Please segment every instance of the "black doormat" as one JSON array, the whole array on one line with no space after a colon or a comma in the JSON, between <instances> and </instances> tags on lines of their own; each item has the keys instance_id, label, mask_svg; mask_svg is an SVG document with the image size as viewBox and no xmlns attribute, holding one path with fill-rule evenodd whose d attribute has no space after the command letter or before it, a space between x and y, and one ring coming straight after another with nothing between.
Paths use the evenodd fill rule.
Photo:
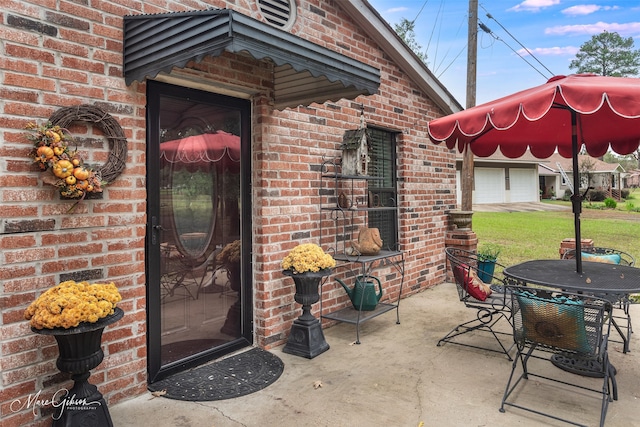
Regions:
<instances>
[{"instance_id":1,"label":"black doormat","mask_svg":"<svg viewBox=\"0 0 640 427\"><path fill-rule=\"evenodd\" d=\"M255 348L231 357L176 374L157 382L148 385L148 389L153 392L167 391L163 396L171 399L189 401L208 401L223 400L250 394L265 388L277 380L283 372L284 364L277 356L259 348Z\"/></svg>"}]
</instances>

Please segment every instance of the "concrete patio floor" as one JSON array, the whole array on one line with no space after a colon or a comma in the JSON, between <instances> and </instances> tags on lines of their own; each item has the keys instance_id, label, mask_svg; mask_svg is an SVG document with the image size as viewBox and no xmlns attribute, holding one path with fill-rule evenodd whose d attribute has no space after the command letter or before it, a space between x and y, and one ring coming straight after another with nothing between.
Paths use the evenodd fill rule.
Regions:
<instances>
[{"instance_id":1,"label":"concrete patio floor","mask_svg":"<svg viewBox=\"0 0 640 427\"><path fill-rule=\"evenodd\" d=\"M355 325L339 324L323 331L331 349L311 360L283 353L281 347L271 350L286 364L282 376L272 385L254 394L227 400L207 402L187 402L152 396L150 393L109 407L115 427L151 425L155 427L319 426L344 427L365 426L559 426L567 424L509 407L502 414L498 410L512 363L503 355L450 344L436 347L438 340L457 324L476 315L458 301L454 285L446 283L400 301L400 325L395 323L395 312L390 312L361 325L361 345L355 345ZM621 343L610 343L610 358L617 370L619 400L610 403L606 425L623 427L640 424L640 343L636 335L631 344L631 352L623 355ZM598 425L600 402L598 395L568 390L560 385L549 385L532 377L517 398L533 400L547 409L590 425ZM565 373L544 360L539 365L551 374L568 375L571 381L583 381L598 388L602 381ZM631 306L635 331L640 331L640 306ZM487 343L490 338L484 334L480 339Z\"/></svg>"}]
</instances>

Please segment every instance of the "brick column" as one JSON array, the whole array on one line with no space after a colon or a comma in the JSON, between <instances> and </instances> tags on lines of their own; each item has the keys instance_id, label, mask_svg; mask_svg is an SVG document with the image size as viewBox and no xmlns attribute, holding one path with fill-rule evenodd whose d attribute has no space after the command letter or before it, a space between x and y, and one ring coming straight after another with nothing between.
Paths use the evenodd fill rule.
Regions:
<instances>
[{"instance_id":1,"label":"brick column","mask_svg":"<svg viewBox=\"0 0 640 427\"><path fill-rule=\"evenodd\" d=\"M455 229L447 231L445 238L445 247L453 247L473 252L477 251L478 239L476 233L469 229ZM454 280L449 266L447 262L447 281L451 282Z\"/></svg>"},{"instance_id":2,"label":"brick column","mask_svg":"<svg viewBox=\"0 0 640 427\"><path fill-rule=\"evenodd\" d=\"M561 245L559 249L559 255L561 259L566 251L571 249L575 249L576 245L575 242L575 238L566 238L562 240ZM589 248L593 247L593 239L581 239L581 248Z\"/></svg>"}]
</instances>

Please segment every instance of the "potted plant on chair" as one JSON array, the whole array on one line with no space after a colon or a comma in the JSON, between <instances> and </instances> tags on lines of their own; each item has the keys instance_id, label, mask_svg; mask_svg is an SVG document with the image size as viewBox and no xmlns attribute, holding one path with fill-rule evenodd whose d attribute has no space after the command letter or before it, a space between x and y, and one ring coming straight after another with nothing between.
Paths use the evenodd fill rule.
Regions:
<instances>
[{"instance_id":1,"label":"potted plant on chair","mask_svg":"<svg viewBox=\"0 0 640 427\"><path fill-rule=\"evenodd\" d=\"M491 283L494 273L496 261L501 251L501 247L499 245L492 243L488 243L479 247L477 252L478 272L478 277L485 283Z\"/></svg>"}]
</instances>

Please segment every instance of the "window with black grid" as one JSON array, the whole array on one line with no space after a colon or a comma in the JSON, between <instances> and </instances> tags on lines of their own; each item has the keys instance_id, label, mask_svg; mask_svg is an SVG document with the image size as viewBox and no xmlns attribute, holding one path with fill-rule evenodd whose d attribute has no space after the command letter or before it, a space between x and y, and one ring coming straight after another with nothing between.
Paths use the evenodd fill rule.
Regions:
<instances>
[{"instance_id":1,"label":"window with black grid","mask_svg":"<svg viewBox=\"0 0 640 427\"><path fill-rule=\"evenodd\" d=\"M398 202L396 180L396 133L368 127L369 134L368 143L368 149L370 160L368 167L368 175L382 179L373 179L368 181L369 199L369 205L373 208L390 208L397 207ZM368 226L378 228L384 244L384 249L393 250L398 250L398 228L397 209L370 210L368 217Z\"/></svg>"}]
</instances>

